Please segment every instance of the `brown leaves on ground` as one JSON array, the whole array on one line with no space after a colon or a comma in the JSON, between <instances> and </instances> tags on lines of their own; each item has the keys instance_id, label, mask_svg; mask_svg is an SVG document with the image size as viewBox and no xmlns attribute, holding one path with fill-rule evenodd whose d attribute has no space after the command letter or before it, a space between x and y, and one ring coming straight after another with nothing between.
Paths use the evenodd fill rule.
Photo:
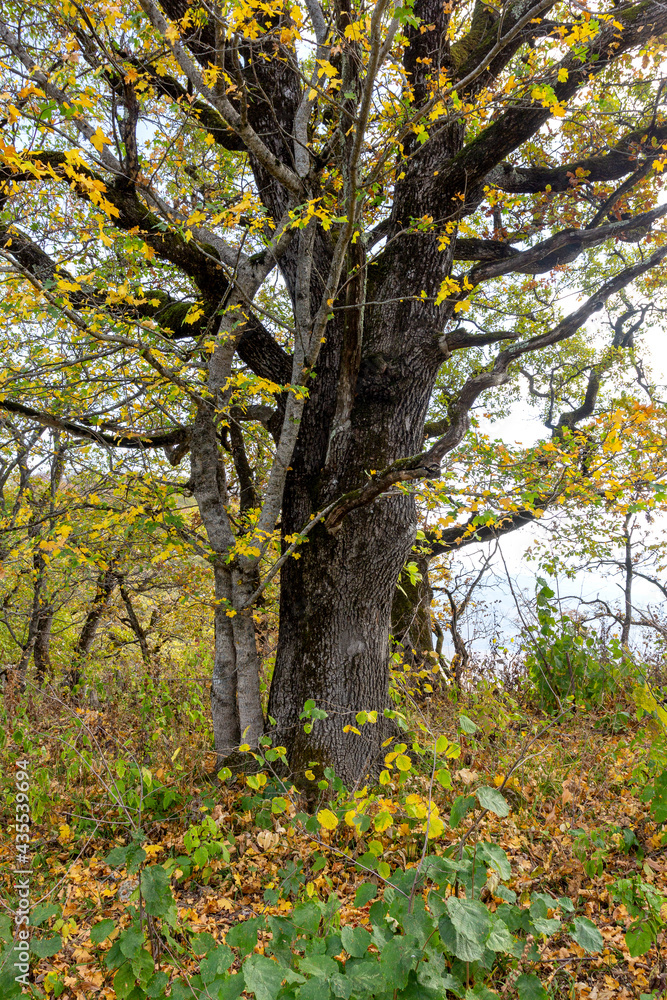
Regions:
<instances>
[{"instance_id":1,"label":"brown leaves on ground","mask_svg":"<svg viewBox=\"0 0 667 1000\"><path fill-rule=\"evenodd\" d=\"M232 924L262 912L289 913L298 894L324 898L334 891L342 902L341 921L354 924L367 920L367 909L354 907L354 893L369 874L355 870L354 859L366 851L371 840L382 845L382 857L392 868L416 865L421 855L424 835L399 821L378 833L373 824L365 836L341 823L335 830L309 834L294 817L303 804L292 792L285 810L259 825L257 814L247 807L248 790L240 776L230 785L218 783L212 773L216 763L197 733L190 744L176 731L150 743L129 716L113 719L95 711L84 719L100 751L93 770L63 766L64 717L53 716L39 735L39 765L53 776L47 793L42 793L43 813L32 826L33 907L41 897L59 903L62 913L44 926L62 935L63 947L55 956L38 961L34 982L48 992L55 972L65 985L64 998L113 998L112 975L101 960L109 942L101 948L90 940L91 926L108 917L122 927L127 921L126 906L138 886L137 876L104 861L111 848L128 840L121 809L112 809L103 784L118 781L119 761L135 760L175 794L173 809L146 818L148 861L161 864L180 857L190 859L191 868L173 866L171 883L178 909L178 926L222 940ZM631 918L610 889L615 879L636 874L667 896L667 863L660 833L638 795L637 771L645 760L646 746L633 730L610 736L596 728L594 718L581 718L547 732L504 786L513 811L504 820L487 813L479 823L475 836L497 841L509 855L514 875L510 884L523 902L533 890L571 898L579 914L595 922L605 940L603 953L591 956L563 933L542 944L542 976L557 996L596 1000L632 998L657 990L656 996L667 996L667 957L655 948L644 957L631 958L623 936ZM520 732L510 727L466 741L472 764L454 773L452 791L438 788L433 797L445 817L455 795L467 794L478 783L500 786L531 723L528 719ZM229 861L217 856L197 866L185 841L189 830L207 818L234 843L228 843ZM286 870L301 863L301 884L270 907L264 900L265 889L279 886ZM14 842L7 824L0 848L3 894L10 899ZM454 831L448 828L430 847L438 854L460 838L467 821ZM396 787L383 787L382 807L391 814ZM3 752L5 765L20 754L10 737ZM410 788L423 794L429 777L415 776ZM491 910L502 901L486 893ZM141 757L127 749L143 744Z\"/></svg>"}]
</instances>

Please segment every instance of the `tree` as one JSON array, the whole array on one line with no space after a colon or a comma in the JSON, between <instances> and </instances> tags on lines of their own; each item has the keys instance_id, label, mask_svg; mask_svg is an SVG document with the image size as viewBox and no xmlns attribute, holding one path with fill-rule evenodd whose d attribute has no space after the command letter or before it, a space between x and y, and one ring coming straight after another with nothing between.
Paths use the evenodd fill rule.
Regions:
<instances>
[{"instance_id":1,"label":"tree","mask_svg":"<svg viewBox=\"0 0 667 1000\"><path fill-rule=\"evenodd\" d=\"M12 359L2 406L67 434L139 456L159 447L175 467L189 449L193 490L207 535L216 588L216 638L212 699L217 749L223 757L242 739L252 745L264 730L253 607L280 569L280 632L267 714L297 773L312 761L334 766L345 780L356 780L373 763L387 737L388 637L394 586L416 534L415 483L439 476L441 461L463 441L473 406L510 381L531 355L558 356L601 307L633 283L655 290L667 250L660 221L667 213L658 200L667 134L658 69L667 10L651 0L590 10L575 3L387 3L211 3L153 0L35 5L19 0L5 4L0 22L4 79L2 256L7 270L5 313L30 336L6 346ZM425 420L436 385L447 397L436 434L424 445ZM381 713L360 739L348 731L357 710ZM300 718L306 700L328 713L305 731ZM578 294L576 309L558 300L564 290ZM272 558L277 524L283 553Z\"/></svg>"}]
</instances>

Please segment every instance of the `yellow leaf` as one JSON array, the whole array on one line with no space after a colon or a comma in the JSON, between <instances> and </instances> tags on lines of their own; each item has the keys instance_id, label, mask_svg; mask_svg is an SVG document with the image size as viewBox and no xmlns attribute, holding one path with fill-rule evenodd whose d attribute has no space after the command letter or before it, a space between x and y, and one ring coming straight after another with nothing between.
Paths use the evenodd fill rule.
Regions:
<instances>
[{"instance_id":1,"label":"yellow leaf","mask_svg":"<svg viewBox=\"0 0 667 1000\"><path fill-rule=\"evenodd\" d=\"M400 754L396 759L395 764L397 768L401 771L408 771L412 768L412 763L409 757L404 754Z\"/></svg>"},{"instance_id":2,"label":"yellow leaf","mask_svg":"<svg viewBox=\"0 0 667 1000\"><path fill-rule=\"evenodd\" d=\"M393 817L386 809L377 814L374 820L374 827L377 833L382 833L393 824Z\"/></svg>"},{"instance_id":3,"label":"yellow leaf","mask_svg":"<svg viewBox=\"0 0 667 1000\"><path fill-rule=\"evenodd\" d=\"M90 142L100 154L102 151L105 144L111 145L111 140L108 139L99 126L90 138Z\"/></svg>"},{"instance_id":4,"label":"yellow leaf","mask_svg":"<svg viewBox=\"0 0 667 1000\"><path fill-rule=\"evenodd\" d=\"M332 830L336 828L338 824L338 819L332 811L328 809L318 811L317 816L318 821L323 828L327 830Z\"/></svg>"}]
</instances>

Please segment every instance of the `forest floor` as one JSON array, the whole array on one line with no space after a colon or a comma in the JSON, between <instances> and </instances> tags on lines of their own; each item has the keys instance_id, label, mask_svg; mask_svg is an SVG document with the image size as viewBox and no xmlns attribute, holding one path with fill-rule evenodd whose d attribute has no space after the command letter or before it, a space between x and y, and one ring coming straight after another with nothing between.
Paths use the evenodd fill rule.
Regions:
<instances>
[{"instance_id":1,"label":"forest floor","mask_svg":"<svg viewBox=\"0 0 667 1000\"><path fill-rule=\"evenodd\" d=\"M113 972L103 962L109 944L91 940L91 927L103 918L122 928L137 881L139 865L111 863L109 852L134 841L143 845L144 859L167 868L181 928L222 941L232 925L260 913L289 914L297 900L339 897L341 924L365 925L369 906L360 904L359 886L370 881L383 891L385 876L360 869L354 861L373 853L393 871L419 865L424 847L424 825L406 820L401 810L409 796L432 795L446 821L454 799L481 783L502 789L511 807L509 815L478 814L468 838L493 841L505 850L513 872L505 884L525 903L533 892L569 898L579 914L592 920L602 934L603 950L590 955L570 937L557 933L540 941L539 977L551 996L599 1000L667 997L667 911L667 857L664 828L655 824L642 798L657 724L646 716L640 724L629 705L573 714L555 724L490 688L457 701L444 697L406 714L422 739L444 733L461 754L451 760L452 788L433 787L432 777L415 767L403 781L357 792L373 816L389 816L363 833L358 823L324 821L330 791L323 791L308 820L304 800L296 791L250 775L218 779L204 697L161 680L110 699L103 708L73 707L43 691L6 703L1 757L6 815L0 842L1 930L9 941L16 894L13 786L17 766L27 771L30 789L31 826L28 858L34 940L28 996L114 999ZM646 954L631 957L624 936L633 919L614 890L620 878L648 886L658 900L657 941ZM452 828L447 822L435 825L428 851L439 855L459 841L465 823ZM182 955L175 964L187 970L197 971L196 959ZM473 734L460 731L461 713L477 727ZM501 904L489 884L488 909ZM157 965L169 955L152 953Z\"/></svg>"}]
</instances>

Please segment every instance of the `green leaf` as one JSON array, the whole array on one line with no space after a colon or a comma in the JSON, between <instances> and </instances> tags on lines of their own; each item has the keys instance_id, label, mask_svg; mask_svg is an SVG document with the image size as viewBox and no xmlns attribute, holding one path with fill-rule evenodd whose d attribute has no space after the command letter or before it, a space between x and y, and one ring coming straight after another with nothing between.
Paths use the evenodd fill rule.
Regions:
<instances>
[{"instance_id":1,"label":"green leaf","mask_svg":"<svg viewBox=\"0 0 667 1000\"><path fill-rule=\"evenodd\" d=\"M589 918L581 917L574 920L571 935L576 942L588 953L593 953L600 952L603 948L604 943L601 933L593 922Z\"/></svg>"},{"instance_id":2,"label":"green leaf","mask_svg":"<svg viewBox=\"0 0 667 1000\"><path fill-rule=\"evenodd\" d=\"M534 918L531 922L537 933L550 936L558 931L561 927L561 921L556 918Z\"/></svg>"},{"instance_id":3,"label":"green leaf","mask_svg":"<svg viewBox=\"0 0 667 1000\"><path fill-rule=\"evenodd\" d=\"M295 906L292 915L292 921L295 926L307 934L311 936L315 935L319 926L321 918L321 911L315 902L309 902Z\"/></svg>"},{"instance_id":4,"label":"green leaf","mask_svg":"<svg viewBox=\"0 0 667 1000\"><path fill-rule=\"evenodd\" d=\"M144 933L133 929L127 928L119 938L119 945L121 953L129 960L139 953L144 943Z\"/></svg>"},{"instance_id":5,"label":"green leaf","mask_svg":"<svg viewBox=\"0 0 667 1000\"><path fill-rule=\"evenodd\" d=\"M193 853L193 859L196 865L202 868L207 864L209 856L207 848L203 845L201 845L195 849Z\"/></svg>"},{"instance_id":6,"label":"green leaf","mask_svg":"<svg viewBox=\"0 0 667 1000\"><path fill-rule=\"evenodd\" d=\"M203 958L200 964L200 973L205 984L212 982L215 978L222 975L227 972L234 960L234 955L230 948L224 944L220 944L212 950L208 952L205 958ZM198 937L210 937L210 935L198 935Z\"/></svg>"},{"instance_id":7,"label":"green leaf","mask_svg":"<svg viewBox=\"0 0 667 1000\"><path fill-rule=\"evenodd\" d=\"M216 996L217 1000L237 1000L245 988L245 984L243 970L239 972L228 976L219 986L216 983ZM191 1000L191 990L188 999Z\"/></svg>"},{"instance_id":8,"label":"green leaf","mask_svg":"<svg viewBox=\"0 0 667 1000\"><path fill-rule=\"evenodd\" d=\"M301 972L307 975L323 978L328 978L339 971L337 963L331 958L325 955L309 955L299 961L299 968Z\"/></svg>"},{"instance_id":9,"label":"green leaf","mask_svg":"<svg viewBox=\"0 0 667 1000\"><path fill-rule=\"evenodd\" d=\"M264 922L262 918L257 917L244 921L240 922L234 926L227 932L226 939L226 944L232 947L238 948L242 958L253 951L254 947L257 942L258 932Z\"/></svg>"},{"instance_id":10,"label":"green leaf","mask_svg":"<svg viewBox=\"0 0 667 1000\"><path fill-rule=\"evenodd\" d=\"M159 1000L159 998L164 996L164 991L169 981L168 975L162 971L157 971L151 978L147 984L145 990L146 996L154 1000Z\"/></svg>"},{"instance_id":11,"label":"green leaf","mask_svg":"<svg viewBox=\"0 0 667 1000\"><path fill-rule=\"evenodd\" d=\"M476 900L460 899L453 896L447 899L446 904L449 915L456 930L471 940L483 944L490 931L491 923L490 915L484 904Z\"/></svg>"},{"instance_id":12,"label":"green leaf","mask_svg":"<svg viewBox=\"0 0 667 1000\"><path fill-rule=\"evenodd\" d=\"M12 922L10 917L5 914L0 914L0 941L9 942L13 940L12 927Z\"/></svg>"},{"instance_id":13,"label":"green leaf","mask_svg":"<svg viewBox=\"0 0 667 1000\"><path fill-rule=\"evenodd\" d=\"M436 780L446 789L451 789L452 785L451 774L448 768L441 768L436 771L435 776Z\"/></svg>"},{"instance_id":14,"label":"green leaf","mask_svg":"<svg viewBox=\"0 0 667 1000\"><path fill-rule=\"evenodd\" d=\"M60 914L61 910L59 905L51 903L41 903L34 907L30 914L30 925L34 927L39 926L48 920L49 918Z\"/></svg>"},{"instance_id":15,"label":"green leaf","mask_svg":"<svg viewBox=\"0 0 667 1000\"><path fill-rule=\"evenodd\" d=\"M511 935L507 926L501 919L494 919L492 929L485 943L485 945L489 950L502 953L504 952L511 953L514 946L514 940Z\"/></svg>"},{"instance_id":16,"label":"green leaf","mask_svg":"<svg viewBox=\"0 0 667 1000\"><path fill-rule=\"evenodd\" d=\"M452 805L450 815L450 827L453 829L457 827L461 821L470 810L475 807L477 801L475 796L458 796Z\"/></svg>"},{"instance_id":17,"label":"green leaf","mask_svg":"<svg viewBox=\"0 0 667 1000\"><path fill-rule=\"evenodd\" d=\"M415 937L406 936L394 938L388 942L382 950L380 965L387 981L395 989L405 988L408 981L408 975L423 955L423 951L418 947Z\"/></svg>"},{"instance_id":18,"label":"green leaf","mask_svg":"<svg viewBox=\"0 0 667 1000\"><path fill-rule=\"evenodd\" d=\"M441 979L437 988L433 988L420 982L415 975L415 972L410 971L408 982L405 988L396 994L398 1000L442 1000L445 990L449 989L458 996L462 996L462 991L457 989L453 990L451 985L446 981L451 979L451 983L459 985L451 976L446 976Z\"/></svg>"},{"instance_id":19,"label":"green leaf","mask_svg":"<svg viewBox=\"0 0 667 1000\"><path fill-rule=\"evenodd\" d=\"M459 716L459 724L461 729L467 734L473 734L477 731L478 727L471 719L464 715Z\"/></svg>"},{"instance_id":20,"label":"green leaf","mask_svg":"<svg viewBox=\"0 0 667 1000\"><path fill-rule=\"evenodd\" d=\"M135 986L136 978L130 962L126 962L119 968L114 977L113 981L113 985L116 995L122 1000L129 995Z\"/></svg>"},{"instance_id":21,"label":"green leaf","mask_svg":"<svg viewBox=\"0 0 667 1000\"><path fill-rule=\"evenodd\" d=\"M549 995L539 979L536 975L523 973L516 979L515 986L518 994L519 1000L549 1000Z\"/></svg>"},{"instance_id":22,"label":"green leaf","mask_svg":"<svg viewBox=\"0 0 667 1000\"><path fill-rule=\"evenodd\" d=\"M285 976L285 970L275 962L263 955L254 954L247 958L243 966L243 970L246 989L254 994L257 1000L276 1000Z\"/></svg>"},{"instance_id":23,"label":"green leaf","mask_svg":"<svg viewBox=\"0 0 667 1000\"><path fill-rule=\"evenodd\" d=\"M16 970L8 965L0 968L0 996L5 1000L19 1000L23 996L21 985L15 978Z\"/></svg>"},{"instance_id":24,"label":"green leaf","mask_svg":"<svg viewBox=\"0 0 667 1000\"><path fill-rule=\"evenodd\" d=\"M625 940L631 957L638 957L644 954L650 950L655 940L655 935L648 921L639 920L631 925L628 929L625 935Z\"/></svg>"},{"instance_id":25,"label":"green leaf","mask_svg":"<svg viewBox=\"0 0 667 1000\"><path fill-rule=\"evenodd\" d=\"M158 865L154 865L144 869L141 874L141 889L146 911L149 915L162 917L166 916L169 910L175 904L169 881L169 877L165 869Z\"/></svg>"},{"instance_id":26,"label":"green leaf","mask_svg":"<svg viewBox=\"0 0 667 1000\"><path fill-rule=\"evenodd\" d=\"M365 928L361 927L353 928L347 925L342 928L341 932L342 946L353 958L363 958L365 955L371 942L371 935Z\"/></svg>"},{"instance_id":27,"label":"green leaf","mask_svg":"<svg viewBox=\"0 0 667 1000\"><path fill-rule=\"evenodd\" d=\"M320 978L313 977L298 988L296 994L300 1000L328 1000L331 994L330 986L328 982L324 981Z\"/></svg>"},{"instance_id":28,"label":"green leaf","mask_svg":"<svg viewBox=\"0 0 667 1000\"><path fill-rule=\"evenodd\" d=\"M354 899L354 905L359 908L364 906L377 895L377 887L370 883L363 883L356 891Z\"/></svg>"},{"instance_id":29,"label":"green leaf","mask_svg":"<svg viewBox=\"0 0 667 1000\"><path fill-rule=\"evenodd\" d=\"M653 796L651 800L650 808L654 819L657 823L664 823L667 819L667 767L655 779L653 785Z\"/></svg>"},{"instance_id":30,"label":"green leaf","mask_svg":"<svg viewBox=\"0 0 667 1000\"><path fill-rule=\"evenodd\" d=\"M493 867L499 874L502 879L506 880L511 878L512 871L510 862L505 851L498 845L491 842L484 841L477 844L477 858L487 863L488 867Z\"/></svg>"},{"instance_id":31,"label":"green leaf","mask_svg":"<svg viewBox=\"0 0 667 1000\"><path fill-rule=\"evenodd\" d=\"M203 932L193 936L192 943L193 950L197 956L203 956L209 953L215 948L217 943L214 937L209 933Z\"/></svg>"},{"instance_id":32,"label":"green leaf","mask_svg":"<svg viewBox=\"0 0 667 1000\"><path fill-rule=\"evenodd\" d=\"M32 952L41 958L51 957L61 950L62 946L62 938L58 933L48 938L34 939L30 941L30 948Z\"/></svg>"},{"instance_id":33,"label":"green leaf","mask_svg":"<svg viewBox=\"0 0 667 1000\"><path fill-rule=\"evenodd\" d=\"M105 919L95 924L91 929L90 936L91 939L94 943L99 944L109 936L116 926L116 922L111 919Z\"/></svg>"},{"instance_id":34,"label":"green leaf","mask_svg":"<svg viewBox=\"0 0 667 1000\"><path fill-rule=\"evenodd\" d=\"M510 809L508 802L499 791L488 786L482 786L475 791L481 807L489 811L502 818L508 816Z\"/></svg>"}]
</instances>

